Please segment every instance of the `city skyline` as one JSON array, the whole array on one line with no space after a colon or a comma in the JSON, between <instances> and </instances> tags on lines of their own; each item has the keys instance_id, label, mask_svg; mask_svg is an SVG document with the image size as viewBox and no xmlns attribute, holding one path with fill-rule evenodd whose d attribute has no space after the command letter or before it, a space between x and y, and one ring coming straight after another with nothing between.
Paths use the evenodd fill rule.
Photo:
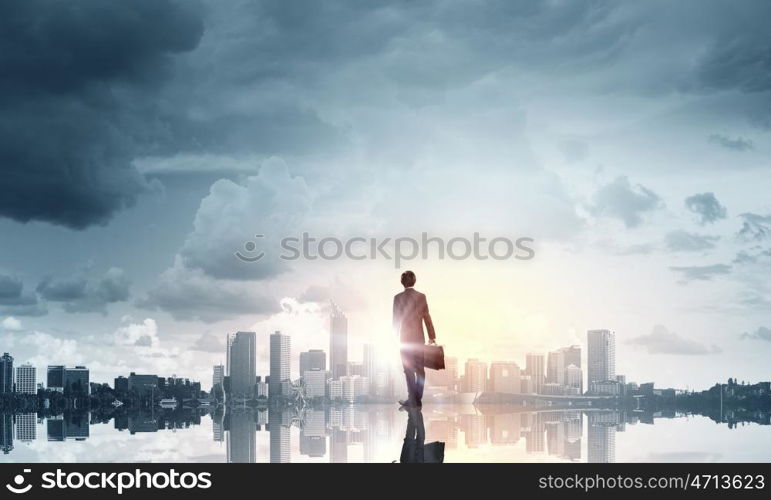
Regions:
<instances>
[{"instance_id":1,"label":"city skyline","mask_svg":"<svg viewBox=\"0 0 771 500\"><path fill-rule=\"evenodd\" d=\"M602 393L607 387L595 391L593 384L600 382L618 383L621 376L616 376L615 332L606 329L586 331L586 371L582 370L582 350L580 345L565 346L546 353L525 352L523 365L513 360L467 358L463 366L471 372L472 380L467 379L465 369L462 375L457 372L459 358L451 356L449 370L455 369L461 392L482 392L494 378L488 375L496 365L517 367L521 393L549 394L549 385L557 385L561 391L575 389L577 395L583 394L584 378L587 382L586 389L591 393ZM260 376L256 364L257 332L239 331L231 334L226 334L225 365L213 365L212 388L216 386L217 377L231 377L231 390L236 394L251 394L256 390ZM322 349L310 349L291 358L291 336L276 331L269 336L270 355L264 376L269 377L275 372L280 380L291 381L291 367L296 359L299 366L297 380L303 377L303 360L306 356L310 369L324 371L328 354ZM11 392L8 387L15 388L16 392L29 392L31 375L35 389L39 386L36 379L37 368L28 362L13 369L13 357L6 352L0 362L0 393ZM47 386L60 391L74 381L66 382L68 375L89 386L88 369L82 365L67 369L64 365L47 365ZM372 353L375 344L365 342L362 346L362 363L347 361L343 371L347 376L352 366L362 366L368 378L374 384L375 367L383 362L370 354L371 359L367 362L368 351ZM334 345L339 356L349 359L346 335ZM26 373L26 391L18 390L16 381L23 366L32 369ZM428 370L428 380L441 380L445 371ZM346 317L336 306L329 320L334 324L335 318ZM572 386L568 381L568 368L578 368L571 373L578 383ZM395 364L391 363L387 377L393 377ZM327 379L340 379L331 371L327 371ZM79 370L85 372L84 379L76 374ZM237 374L234 380L231 376L231 369ZM281 391L279 382L274 391ZM279 359L274 363L274 351ZM694 391L705 388L686 388ZM11 374L9 378L5 375L9 369ZM61 374L52 376L52 370ZM330 334L330 346L334 342ZM362 377L365 373L356 373Z\"/></svg>"}]
</instances>

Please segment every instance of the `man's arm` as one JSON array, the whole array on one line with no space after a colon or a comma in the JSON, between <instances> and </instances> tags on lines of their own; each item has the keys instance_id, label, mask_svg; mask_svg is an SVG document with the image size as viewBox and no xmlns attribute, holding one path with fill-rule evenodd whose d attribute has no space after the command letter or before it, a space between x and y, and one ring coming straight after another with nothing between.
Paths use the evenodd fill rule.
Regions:
<instances>
[{"instance_id":1,"label":"man's arm","mask_svg":"<svg viewBox=\"0 0 771 500\"><path fill-rule=\"evenodd\" d=\"M400 330L401 322L400 312L399 310L397 296L394 296L393 304L393 308L392 323L394 332L398 335Z\"/></svg>"},{"instance_id":2,"label":"man's arm","mask_svg":"<svg viewBox=\"0 0 771 500\"><path fill-rule=\"evenodd\" d=\"M434 326L428 308L427 301L424 296L423 319L425 323L430 343L431 342L435 342L436 338Z\"/></svg>"}]
</instances>

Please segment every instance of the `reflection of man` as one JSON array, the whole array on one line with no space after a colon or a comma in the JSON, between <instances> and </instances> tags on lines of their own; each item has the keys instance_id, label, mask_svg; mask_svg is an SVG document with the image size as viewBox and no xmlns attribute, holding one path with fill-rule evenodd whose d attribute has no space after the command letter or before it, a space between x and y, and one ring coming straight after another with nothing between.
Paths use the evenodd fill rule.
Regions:
<instances>
[{"instance_id":1,"label":"reflection of man","mask_svg":"<svg viewBox=\"0 0 771 500\"><path fill-rule=\"evenodd\" d=\"M435 330L428 309L426 296L413 288L416 282L416 275L411 271L405 271L401 276L401 283L405 289L394 297L393 306L393 325L400 336L401 344L401 354L408 391L408 399L399 401L400 405L421 407L425 379L425 375L423 355L423 346L425 342L423 323L425 323L429 338L431 343L435 343Z\"/></svg>"},{"instance_id":2,"label":"reflection of man","mask_svg":"<svg viewBox=\"0 0 771 500\"><path fill-rule=\"evenodd\" d=\"M425 447L424 445L425 435L425 430L421 408L412 407L408 409L408 421L403 445L400 458L400 463L423 463Z\"/></svg>"},{"instance_id":3,"label":"reflection of man","mask_svg":"<svg viewBox=\"0 0 771 500\"><path fill-rule=\"evenodd\" d=\"M425 430L422 412L420 408L412 406L406 409L408 413L408 419L405 436L401 452L400 459L400 463L443 463L444 459L444 442L433 442L428 444L424 444L425 438Z\"/></svg>"}]
</instances>

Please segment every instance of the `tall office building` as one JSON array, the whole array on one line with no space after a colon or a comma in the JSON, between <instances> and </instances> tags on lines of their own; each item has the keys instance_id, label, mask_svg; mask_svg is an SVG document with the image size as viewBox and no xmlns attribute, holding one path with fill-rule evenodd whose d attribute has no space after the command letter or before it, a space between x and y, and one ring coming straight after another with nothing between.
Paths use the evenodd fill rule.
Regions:
<instances>
[{"instance_id":1,"label":"tall office building","mask_svg":"<svg viewBox=\"0 0 771 500\"><path fill-rule=\"evenodd\" d=\"M9 454L13 449L13 415L10 413L0 414L0 450L5 454Z\"/></svg>"},{"instance_id":2,"label":"tall office building","mask_svg":"<svg viewBox=\"0 0 771 500\"><path fill-rule=\"evenodd\" d=\"M326 410L321 410L310 409L306 411L300 437L300 454L312 457L323 458L326 454Z\"/></svg>"},{"instance_id":3,"label":"tall office building","mask_svg":"<svg viewBox=\"0 0 771 500\"><path fill-rule=\"evenodd\" d=\"M84 366L77 366L73 368L66 368L65 373L64 393L67 395L80 396L86 396L90 394L89 370Z\"/></svg>"},{"instance_id":4,"label":"tall office building","mask_svg":"<svg viewBox=\"0 0 771 500\"><path fill-rule=\"evenodd\" d=\"M27 363L16 368L16 391L20 393L29 394L37 394L36 368L30 364Z\"/></svg>"},{"instance_id":5,"label":"tall office building","mask_svg":"<svg viewBox=\"0 0 771 500\"><path fill-rule=\"evenodd\" d=\"M228 337L228 353L227 357L228 363L227 369L230 380L230 385L231 395L243 397L253 397L256 381L256 332L251 332L240 331L232 334Z\"/></svg>"},{"instance_id":6,"label":"tall office building","mask_svg":"<svg viewBox=\"0 0 771 500\"><path fill-rule=\"evenodd\" d=\"M282 389L286 382L290 380L290 355L291 345L289 336L277 331L270 336L270 364L269 397L274 397L284 395Z\"/></svg>"},{"instance_id":7,"label":"tall office building","mask_svg":"<svg viewBox=\"0 0 771 500\"><path fill-rule=\"evenodd\" d=\"M270 435L270 463L289 463L291 458L290 439L291 434L290 432L291 420L289 420L289 413L271 408L269 412L268 421L268 428Z\"/></svg>"},{"instance_id":8,"label":"tall office building","mask_svg":"<svg viewBox=\"0 0 771 500\"><path fill-rule=\"evenodd\" d=\"M487 389L492 392L507 394L519 394L521 391L521 371L518 365L514 362L493 362L490 367L490 387Z\"/></svg>"},{"instance_id":9,"label":"tall office building","mask_svg":"<svg viewBox=\"0 0 771 500\"><path fill-rule=\"evenodd\" d=\"M257 447L256 430L257 430L254 418L251 412L234 411L229 416L228 429L226 435L226 446L228 463L256 463Z\"/></svg>"},{"instance_id":10,"label":"tall office building","mask_svg":"<svg viewBox=\"0 0 771 500\"><path fill-rule=\"evenodd\" d=\"M579 368L583 367L582 366L581 361L581 347L578 345L574 345L567 347L563 348L566 368L571 364Z\"/></svg>"},{"instance_id":11,"label":"tall office building","mask_svg":"<svg viewBox=\"0 0 771 500\"><path fill-rule=\"evenodd\" d=\"M477 359L470 359L466 361L463 385L463 392L483 392L486 390L487 382L487 364Z\"/></svg>"},{"instance_id":12,"label":"tall office building","mask_svg":"<svg viewBox=\"0 0 771 500\"><path fill-rule=\"evenodd\" d=\"M363 345L363 371L362 375L368 379L371 385L370 390L370 394L374 389L374 383L377 371L377 359L374 345L368 342Z\"/></svg>"},{"instance_id":13,"label":"tall office building","mask_svg":"<svg viewBox=\"0 0 771 500\"><path fill-rule=\"evenodd\" d=\"M528 353L526 356L526 363L525 374L530 377L532 390L536 394L541 393L544 382L544 358L543 354Z\"/></svg>"},{"instance_id":14,"label":"tall office building","mask_svg":"<svg viewBox=\"0 0 771 500\"><path fill-rule=\"evenodd\" d=\"M587 373L588 377L587 382L589 391L595 392L594 385L598 383L616 379L615 366L615 333L605 329L599 330L589 330L587 333L587 344L588 348L587 355Z\"/></svg>"},{"instance_id":15,"label":"tall office building","mask_svg":"<svg viewBox=\"0 0 771 500\"><path fill-rule=\"evenodd\" d=\"M439 388L443 388L449 391L455 391L458 371L458 362L457 358L451 357L445 357L445 370L426 370L426 385L428 389Z\"/></svg>"},{"instance_id":16,"label":"tall office building","mask_svg":"<svg viewBox=\"0 0 771 500\"><path fill-rule=\"evenodd\" d=\"M588 414L587 449L587 461L590 463L611 463L615 462L615 437L619 421L619 417L618 412L594 412Z\"/></svg>"},{"instance_id":17,"label":"tall office building","mask_svg":"<svg viewBox=\"0 0 771 500\"><path fill-rule=\"evenodd\" d=\"M224 381L225 373L225 369L224 365L220 364L218 365L213 365L212 388L222 387Z\"/></svg>"},{"instance_id":18,"label":"tall office building","mask_svg":"<svg viewBox=\"0 0 771 500\"><path fill-rule=\"evenodd\" d=\"M26 413L24 414L18 414L15 416L16 420L16 439L23 442L28 442L35 441L36 437L37 417L35 413Z\"/></svg>"},{"instance_id":19,"label":"tall office building","mask_svg":"<svg viewBox=\"0 0 771 500\"><path fill-rule=\"evenodd\" d=\"M0 394L4 394L13 392L13 357L6 352L0 359Z\"/></svg>"},{"instance_id":20,"label":"tall office building","mask_svg":"<svg viewBox=\"0 0 771 500\"><path fill-rule=\"evenodd\" d=\"M572 388L576 387L574 379L571 383L568 379L568 370L571 365L578 368L578 372L574 371L570 374L575 378L576 373L579 373L581 378L578 385L578 394L583 394L583 374L581 360L581 347L578 345L573 345L563 349L564 351L565 375L566 385Z\"/></svg>"},{"instance_id":21,"label":"tall office building","mask_svg":"<svg viewBox=\"0 0 771 500\"><path fill-rule=\"evenodd\" d=\"M300 361L299 359L300 369L299 373L302 375L307 371L321 370L319 371L326 371L326 353L322 350L316 349L312 349L308 351L300 353Z\"/></svg>"},{"instance_id":22,"label":"tall office building","mask_svg":"<svg viewBox=\"0 0 771 500\"><path fill-rule=\"evenodd\" d=\"M66 368L62 365L49 365L47 368L47 372L46 385L49 390L63 392L65 383L65 374Z\"/></svg>"},{"instance_id":23,"label":"tall office building","mask_svg":"<svg viewBox=\"0 0 771 500\"><path fill-rule=\"evenodd\" d=\"M564 377L565 375L565 352L562 348L554 351L549 352L547 358L547 371L546 382L552 384L556 384L562 387L565 383Z\"/></svg>"},{"instance_id":24,"label":"tall office building","mask_svg":"<svg viewBox=\"0 0 771 500\"><path fill-rule=\"evenodd\" d=\"M582 370L574 364L570 364L565 371L565 384L568 394L573 395L582 395Z\"/></svg>"},{"instance_id":25,"label":"tall office building","mask_svg":"<svg viewBox=\"0 0 771 500\"><path fill-rule=\"evenodd\" d=\"M308 370L302 373L303 381L304 379L305 395L308 399L318 398L323 398L326 394L326 387L327 371L318 370Z\"/></svg>"},{"instance_id":26,"label":"tall office building","mask_svg":"<svg viewBox=\"0 0 771 500\"><path fill-rule=\"evenodd\" d=\"M346 317L341 310L336 304L331 303L332 310L330 318L330 371L334 379L347 375L348 359L348 322Z\"/></svg>"},{"instance_id":27,"label":"tall office building","mask_svg":"<svg viewBox=\"0 0 771 500\"><path fill-rule=\"evenodd\" d=\"M153 397L158 389L159 385L159 379L157 375L147 374L136 374L135 372L131 372L127 381L128 390L136 394L137 396L142 397L148 396Z\"/></svg>"},{"instance_id":28,"label":"tall office building","mask_svg":"<svg viewBox=\"0 0 771 500\"><path fill-rule=\"evenodd\" d=\"M581 348L577 345L572 346L565 347L548 353L547 364L547 373L546 382L563 388L569 385L574 388L575 384L568 384L567 379L567 368L572 365L580 370L581 366ZM582 383L577 386L582 389ZM571 374L575 376L575 371Z\"/></svg>"}]
</instances>

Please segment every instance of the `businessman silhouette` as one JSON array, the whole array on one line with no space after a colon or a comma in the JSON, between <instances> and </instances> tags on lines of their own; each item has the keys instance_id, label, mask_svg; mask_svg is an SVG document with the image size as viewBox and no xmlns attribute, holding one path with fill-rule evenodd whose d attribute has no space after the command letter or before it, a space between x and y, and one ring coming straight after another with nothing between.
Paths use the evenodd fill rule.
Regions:
<instances>
[{"instance_id":1,"label":"businessman silhouette","mask_svg":"<svg viewBox=\"0 0 771 500\"><path fill-rule=\"evenodd\" d=\"M398 401L403 406L421 407L425 381L424 358L423 348L425 344L424 323L431 343L435 343L435 331L428 309L426 296L413 288L416 282L415 272L405 271L401 276L401 283L404 287L404 291L396 295L393 302L393 326L400 337L401 345L401 354L408 392L408 399Z\"/></svg>"},{"instance_id":2,"label":"businessman silhouette","mask_svg":"<svg viewBox=\"0 0 771 500\"><path fill-rule=\"evenodd\" d=\"M402 463L443 463L445 444L444 442L434 442L425 444L425 430L423 417L421 409L417 407L401 408L407 411L408 418L405 435L399 461Z\"/></svg>"}]
</instances>

